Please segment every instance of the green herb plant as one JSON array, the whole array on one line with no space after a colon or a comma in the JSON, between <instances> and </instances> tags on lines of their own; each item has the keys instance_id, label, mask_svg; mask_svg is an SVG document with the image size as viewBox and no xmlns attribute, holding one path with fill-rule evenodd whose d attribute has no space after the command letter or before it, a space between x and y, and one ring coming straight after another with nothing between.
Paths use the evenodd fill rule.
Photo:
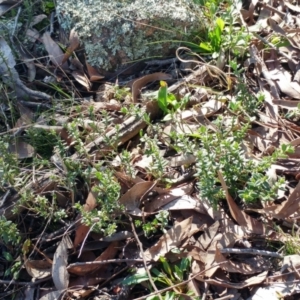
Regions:
<instances>
[{"instance_id":1,"label":"green herb plant","mask_svg":"<svg viewBox=\"0 0 300 300\"><path fill-rule=\"evenodd\" d=\"M179 101L176 98L174 94L170 93L168 93L167 88L167 83L164 81L160 81L160 86L157 99L159 108L165 113L165 114L174 112L183 107L187 104L188 99L189 98L185 97Z\"/></svg>"},{"instance_id":2,"label":"green herb plant","mask_svg":"<svg viewBox=\"0 0 300 300\"><path fill-rule=\"evenodd\" d=\"M191 258L189 257L184 258L177 264L170 264L165 257L160 257L158 266L151 269L152 278L154 282L158 289L162 289L176 285L182 282L187 279L191 265ZM180 285L169 290L161 295L163 300L182 300L186 299L183 295L189 296L196 300L198 298L193 297L193 293L187 289L187 285ZM142 274L137 274L127 277L122 283L125 285L130 285L143 283L145 285L151 290L151 286L149 282L147 273ZM146 300L159 300L159 296L155 295L146 298Z\"/></svg>"},{"instance_id":3,"label":"green herb plant","mask_svg":"<svg viewBox=\"0 0 300 300\"><path fill-rule=\"evenodd\" d=\"M90 212L86 212L83 207L78 203L75 204L75 207L81 212L82 216L82 220L84 224L91 227L93 231L101 233L105 236L109 236L115 232L117 227L117 219L113 217L117 214L116 208L120 207L118 200L120 196L120 186L113 174L113 171L108 168L104 167L100 165L97 165L92 173L96 183L93 190L96 196L97 207Z\"/></svg>"},{"instance_id":4,"label":"green herb plant","mask_svg":"<svg viewBox=\"0 0 300 300\"><path fill-rule=\"evenodd\" d=\"M278 178L274 183L266 176L266 172L275 161L280 157L285 157L287 153L293 152L293 148L289 145L283 145L270 156L263 157L260 162L257 163L250 159L247 159L244 151L242 147L242 142L248 128L247 123L237 130L235 130L229 127L225 130L220 127L222 120L220 116L217 124L219 129L217 132L211 132L205 127L201 127L198 132L198 137L200 140L200 148L197 152L196 174L200 195L210 200L213 204L215 208L219 200L225 198L224 192L220 184L218 177L217 172L221 171L231 194L236 199L238 195L245 203L271 200L277 197L277 191L283 187L285 182L283 178Z\"/></svg>"},{"instance_id":5,"label":"green herb plant","mask_svg":"<svg viewBox=\"0 0 300 300\"><path fill-rule=\"evenodd\" d=\"M146 237L150 237L151 235L156 233L159 230L163 232L164 233L166 233L166 229L164 229L168 226L169 218L169 212L165 210L161 210L158 214L156 214L154 219L152 221L143 223L142 222L141 220L135 220L135 225L138 227L142 226L142 228Z\"/></svg>"}]
</instances>

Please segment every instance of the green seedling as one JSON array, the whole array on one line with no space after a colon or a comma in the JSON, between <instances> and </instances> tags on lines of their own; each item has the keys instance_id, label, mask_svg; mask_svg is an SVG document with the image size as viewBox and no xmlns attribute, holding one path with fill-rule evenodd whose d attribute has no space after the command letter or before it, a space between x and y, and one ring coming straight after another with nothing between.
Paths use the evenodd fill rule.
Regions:
<instances>
[{"instance_id":1,"label":"green seedling","mask_svg":"<svg viewBox=\"0 0 300 300\"><path fill-rule=\"evenodd\" d=\"M180 283L187 279L187 276L190 269L191 263L191 258L189 257L183 258L178 264L172 265L168 262L166 258L160 256L159 262L161 263L156 267L152 268L151 271L152 278L154 282L158 289L162 289L167 287L171 287ZM181 300L185 299L183 295L193 296L193 293L187 290L187 285L180 285L174 288L173 288L166 292L161 295L162 299L167 300L173 299L173 300L177 299ZM151 289L151 287L148 281L149 279L147 273L137 274L128 277L121 283L125 285L130 285L144 283ZM146 300L159 300L159 298L156 294L155 296L149 296Z\"/></svg>"},{"instance_id":2,"label":"green seedling","mask_svg":"<svg viewBox=\"0 0 300 300\"><path fill-rule=\"evenodd\" d=\"M199 48L201 52L209 54L216 53L220 51L221 50L222 40L222 34L224 30L225 24L225 23L221 18L217 18L215 22L214 27L211 31L208 32L207 41L202 42L199 44Z\"/></svg>"},{"instance_id":3,"label":"green seedling","mask_svg":"<svg viewBox=\"0 0 300 300\"><path fill-rule=\"evenodd\" d=\"M186 97L184 98L180 101L177 100L174 94L170 93L168 93L167 89L168 87L166 82L164 81L160 81L160 87L158 93L157 99L159 108L166 114L175 111L184 106L185 106L188 99Z\"/></svg>"}]
</instances>

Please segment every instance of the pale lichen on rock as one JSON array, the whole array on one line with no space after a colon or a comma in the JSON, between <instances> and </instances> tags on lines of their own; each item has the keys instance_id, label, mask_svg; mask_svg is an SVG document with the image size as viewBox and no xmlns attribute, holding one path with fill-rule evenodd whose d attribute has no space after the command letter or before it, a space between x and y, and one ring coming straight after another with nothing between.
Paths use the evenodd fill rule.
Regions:
<instances>
[{"instance_id":1,"label":"pale lichen on rock","mask_svg":"<svg viewBox=\"0 0 300 300\"><path fill-rule=\"evenodd\" d=\"M60 24L64 29L69 30L74 27L78 33L84 45L88 60L91 65L106 69L114 69L125 63L137 60L166 55L180 43L175 41L182 41L187 40L192 33L199 31L203 28L203 19L200 7L194 4L192 0L116 0L107 1L99 0L57 0L57 11Z\"/></svg>"}]
</instances>

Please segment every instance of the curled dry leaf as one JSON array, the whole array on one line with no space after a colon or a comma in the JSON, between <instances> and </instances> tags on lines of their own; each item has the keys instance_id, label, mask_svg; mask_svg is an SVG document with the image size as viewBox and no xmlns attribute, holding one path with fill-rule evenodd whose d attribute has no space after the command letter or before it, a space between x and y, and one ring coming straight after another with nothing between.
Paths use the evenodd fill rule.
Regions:
<instances>
[{"instance_id":1,"label":"curled dry leaf","mask_svg":"<svg viewBox=\"0 0 300 300\"><path fill-rule=\"evenodd\" d=\"M17 138L13 140L9 143L8 151L11 153L14 153L18 159L21 159L30 158L34 156L35 150L31 145L21 140L21 138Z\"/></svg>"},{"instance_id":2,"label":"curled dry leaf","mask_svg":"<svg viewBox=\"0 0 300 300\"><path fill-rule=\"evenodd\" d=\"M47 277L51 275L52 265L51 263L46 260L33 260L27 259L25 262L25 267L28 273L31 277L40 279L43 278Z\"/></svg>"},{"instance_id":3,"label":"curled dry leaf","mask_svg":"<svg viewBox=\"0 0 300 300\"><path fill-rule=\"evenodd\" d=\"M31 22L29 26L30 27L31 27L39 23L46 18L47 18L47 15L43 14L41 14L33 17Z\"/></svg>"},{"instance_id":4,"label":"curled dry leaf","mask_svg":"<svg viewBox=\"0 0 300 300\"><path fill-rule=\"evenodd\" d=\"M120 204L125 206L126 211L130 213L130 214L139 213L141 212L139 208L140 204L141 197L152 190L150 189L156 185L156 183L154 182L148 181L150 182L143 182L137 183L122 196L119 200Z\"/></svg>"},{"instance_id":5,"label":"curled dry leaf","mask_svg":"<svg viewBox=\"0 0 300 300\"><path fill-rule=\"evenodd\" d=\"M176 156L175 156L170 159L170 166L172 167L176 167L184 165L189 165L193 164L196 160L196 156L192 154L188 153L187 153Z\"/></svg>"},{"instance_id":6,"label":"curled dry leaf","mask_svg":"<svg viewBox=\"0 0 300 300\"><path fill-rule=\"evenodd\" d=\"M170 211L175 210L195 210L201 213L202 212L200 202L195 199L192 197L188 195L184 195L163 206L162 207L163 210L168 210Z\"/></svg>"},{"instance_id":7,"label":"curled dry leaf","mask_svg":"<svg viewBox=\"0 0 300 300\"><path fill-rule=\"evenodd\" d=\"M69 273L75 274L81 276L82 276L100 269L105 267L105 265L98 265L87 262L86 264L82 265L82 263L79 265L75 264L77 263L71 264L69 265L67 269ZM118 242L116 241L110 244L108 248L103 251L99 257L98 257L93 261L102 261L110 259L113 259L118 251Z\"/></svg>"},{"instance_id":8,"label":"curled dry leaf","mask_svg":"<svg viewBox=\"0 0 300 300\"><path fill-rule=\"evenodd\" d=\"M68 245L68 243L67 236L65 236L60 243L55 252L53 260L52 271L52 278L55 286L57 290L63 290L67 289L69 282L69 275L67 271L68 255L67 251Z\"/></svg>"},{"instance_id":9,"label":"curled dry leaf","mask_svg":"<svg viewBox=\"0 0 300 300\"><path fill-rule=\"evenodd\" d=\"M49 55L51 61L54 65L58 67L62 67L64 69L68 69L68 67L67 63L63 63L64 52L63 54L63 52L56 42L53 41L49 32L46 32L43 34L42 41Z\"/></svg>"},{"instance_id":10,"label":"curled dry leaf","mask_svg":"<svg viewBox=\"0 0 300 300\"><path fill-rule=\"evenodd\" d=\"M92 85L88 78L87 77L84 73L85 72L80 71L76 70L78 71L73 71L72 74L76 81L80 83L81 85L85 87L88 92L91 88L91 84Z\"/></svg>"},{"instance_id":11,"label":"curled dry leaf","mask_svg":"<svg viewBox=\"0 0 300 300\"><path fill-rule=\"evenodd\" d=\"M189 195L192 191L193 189L193 185L191 184L187 184L177 188L175 188L169 191L169 190L162 191L158 191L160 195L150 202L145 203L145 211L148 212L154 212L158 210L162 207L175 200L185 195Z\"/></svg>"},{"instance_id":12,"label":"curled dry leaf","mask_svg":"<svg viewBox=\"0 0 300 300\"><path fill-rule=\"evenodd\" d=\"M78 34L75 30L74 27L70 32L69 42L70 44L66 51L62 60L62 63L65 63L75 50L77 49L80 44L80 42Z\"/></svg>"},{"instance_id":13,"label":"curled dry leaf","mask_svg":"<svg viewBox=\"0 0 300 300\"><path fill-rule=\"evenodd\" d=\"M105 77L101 75L98 71L87 62L86 61L86 65L88 74L89 77L91 82L98 81L104 79Z\"/></svg>"}]
</instances>

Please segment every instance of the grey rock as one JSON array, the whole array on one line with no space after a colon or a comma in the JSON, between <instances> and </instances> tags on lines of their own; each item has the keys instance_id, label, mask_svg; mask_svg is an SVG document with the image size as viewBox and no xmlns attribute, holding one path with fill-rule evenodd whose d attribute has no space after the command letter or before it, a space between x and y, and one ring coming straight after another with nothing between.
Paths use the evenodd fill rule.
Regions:
<instances>
[{"instance_id":1,"label":"grey rock","mask_svg":"<svg viewBox=\"0 0 300 300\"><path fill-rule=\"evenodd\" d=\"M193 0L74 0L57 0L57 8L58 18L61 26L68 32L74 27L79 35L84 45L88 60L91 65L107 70L114 70L124 64L140 60L161 57L165 57L171 53L180 45L180 41L191 41L191 36L193 36L203 28L204 21L200 6L195 4Z\"/></svg>"}]
</instances>

